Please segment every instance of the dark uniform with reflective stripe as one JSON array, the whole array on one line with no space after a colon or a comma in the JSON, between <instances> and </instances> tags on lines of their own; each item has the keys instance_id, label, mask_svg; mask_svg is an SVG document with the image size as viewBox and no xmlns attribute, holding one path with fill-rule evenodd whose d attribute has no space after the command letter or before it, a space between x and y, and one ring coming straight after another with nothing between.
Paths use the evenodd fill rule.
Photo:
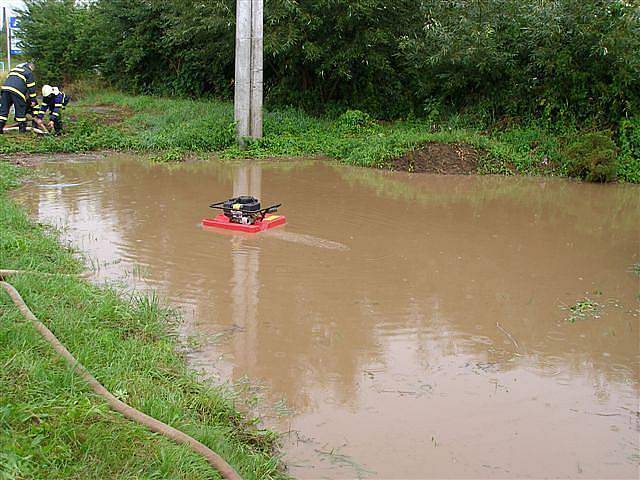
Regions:
<instances>
[{"instance_id":1,"label":"dark uniform with reflective stripe","mask_svg":"<svg viewBox=\"0 0 640 480\"><path fill-rule=\"evenodd\" d=\"M69 101L69 97L65 93L61 92L57 94L52 94L47 97L43 97L42 102L35 112L38 118L42 120L47 111L49 111L49 118L54 124L55 133L60 133L62 129L61 114Z\"/></svg>"},{"instance_id":2,"label":"dark uniform with reflective stripe","mask_svg":"<svg viewBox=\"0 0 640 480\"><path fill-rule=\"evenodd\" d=\"M26 119L27 109L35 107L37 103L36 96L36 88L35 79L32 71L27 63L16 65L9 73L0 91L0 134L8 118L10 106L14 104L15 114L15 119L18 123L20 132L26 132Z\"/></svg>"}]
</instances>

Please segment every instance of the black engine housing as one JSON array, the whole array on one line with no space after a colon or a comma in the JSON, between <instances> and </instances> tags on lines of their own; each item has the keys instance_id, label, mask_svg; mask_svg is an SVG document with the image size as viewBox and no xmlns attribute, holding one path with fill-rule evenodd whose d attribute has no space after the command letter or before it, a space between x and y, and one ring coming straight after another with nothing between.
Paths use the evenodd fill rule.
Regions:
<instances>
[{"instance_id":1,"label":"black engine housing","mask_svg":"<svg viewBox=\"0 0 640 480\"><path fill-rule=\"evenodd\" d=\"M251 196L240 196L224 201L222 206L224 215L230 219L233 223L254 224L257 218L260 213L261 207L260 201L256 198Z\"/></svg>"}]
</instances>

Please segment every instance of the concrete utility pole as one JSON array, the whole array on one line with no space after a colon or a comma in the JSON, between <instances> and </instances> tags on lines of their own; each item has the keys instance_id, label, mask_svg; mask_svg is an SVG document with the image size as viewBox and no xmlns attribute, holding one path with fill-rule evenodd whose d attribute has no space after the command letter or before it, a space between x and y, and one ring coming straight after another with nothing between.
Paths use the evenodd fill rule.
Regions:
<instances>
[{"instance_id":1,"label":"concrete utility pole","mask_svg":"<svg viewBox=\"0 0 640 480\"><path fill-rule=\"evenodd\" d=\"M11 70L11 35L9 23L9 13L6 7L2 7L3 12L4 30L6 34L7 52L7 71Z\"/></svg>"},{"instance_id":2,"label":"concrete utility pole","mask_svg":"<svg viewBox=\"0 0 640 480\"><path fill-rule=\"evenodd\" d=\"M262 138L263 73L263 0L236 0L236 31L235 64L234 111L234 117L237 123L237 134L239 143L241 147L245 146L244 138Z\"/></svg>"}]
</instances>

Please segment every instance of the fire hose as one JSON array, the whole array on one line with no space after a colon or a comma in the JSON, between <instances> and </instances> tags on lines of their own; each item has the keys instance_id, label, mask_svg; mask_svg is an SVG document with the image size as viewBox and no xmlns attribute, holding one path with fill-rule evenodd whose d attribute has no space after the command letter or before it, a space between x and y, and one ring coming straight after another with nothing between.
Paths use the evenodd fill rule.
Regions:
<instances>
[{"instance_id":1,"label":"fire hose","mask_svg":"<svg viewBox=\"0 0 640 480\"><path fill-rule=\"evenodd\" d=\"M25 319L29 320L33 326L40 334L66 362L91 388L95 393L104 398L108 405L115 411L120 413L130 420L142 424L152 431L161 434L177 443L186 445L207 460L211 466L221 474L223 478L230 480L242 480L238 473L220 456L203 444L192 437L154 418L147 415L119 400L111 393L80 363L74 357L46 326L38 320L28 307L14 286L4 280L6 276L17 274L24 274L37 273L14 270L0 270L0 286L6 291Z\"/></svg>"}]
</instances>

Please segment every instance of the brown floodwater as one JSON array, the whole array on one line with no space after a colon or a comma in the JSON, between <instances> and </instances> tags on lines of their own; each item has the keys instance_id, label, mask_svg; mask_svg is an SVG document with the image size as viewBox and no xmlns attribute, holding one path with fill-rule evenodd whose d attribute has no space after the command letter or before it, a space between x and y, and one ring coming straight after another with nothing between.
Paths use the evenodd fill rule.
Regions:
<instances>
[{"instance_id":1,"label":"brown floodwater","mask_svg":"<svg viewBox=\"0 0 640 480\"><path fill-rule=\"evenodd\" d=\"M292 476L307 478L462 478L566 477L585 478L637 478L640 455L640 413L639 278L632 265L640 263L640 188L628 185L595 185L545 178L436 176L355 169L321 161L209 163L164 166L116 155L99 161L53 162L44 165L41 176L16 194L36 219L64 228L64 237L85 253L96 279L146 291L152 289L182 311L184 322L180 328L190 366L219 381L229 381L244 389L245 402L264 414L266 425L285 433L282 448ZM287 227L255 236L225 235L201 229L200 220L213 212L206 205L239 194L254 194L266 204L282 202Z\"/></svg>"}]
</instances>

